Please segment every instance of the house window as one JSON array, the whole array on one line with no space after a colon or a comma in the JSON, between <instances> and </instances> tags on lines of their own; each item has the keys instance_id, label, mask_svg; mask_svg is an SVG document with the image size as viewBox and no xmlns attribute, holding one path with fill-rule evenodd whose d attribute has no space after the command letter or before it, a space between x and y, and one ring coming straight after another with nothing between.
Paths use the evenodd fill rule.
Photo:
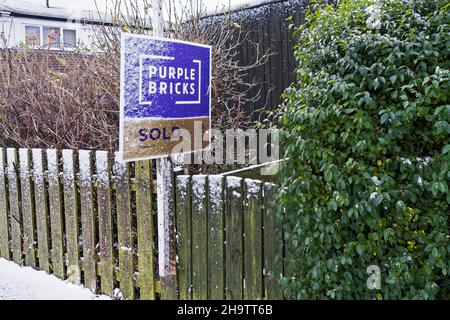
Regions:
<instances>
[{"instance_id":1,"label":"house window","mask_svg":"<svg viewBox=\"0 0 450 320\"><path fill-rule=\"evenodd\" d=\"M34 47L35 46L40 46L41 44L41 32L40 27L36 26L25 26L26 42L26 44Z\"/></svg>"},{"instance_id":2,"label":"house window","mask_svg":"<svg viewBox=\"0 0 450 320\"><path fill-rule=\"evenodd\" d=\"M76 37L76 31L74 30L64 29L63 32L63 41L64 47L69 48L75 48L77 44Z\"/></svg>"},{"instance_id":3,"label":"house window","mask_svg":"<svg viewBox=\"0 0 450 320\"><path fill-rule=\"evenodd\" d=\"M43 27L43 35L44 45L49 46L52 48L60 48L61 41L61 37L60 28L50 27Z\"/></svg>"},{"instance_id":4,"label":"house window","mask_svg":"<svg viewBox=\"0 0 450 320\"><path fill-rule=\"evenodd\" d=\"M76 30L68 29L64 29L56 27L39 26L35 26L25 25L25 33L26 37L25 42L29 45L35 47L40 46L49 47L53 49L59 49L66 48L71 49L76 48L77 44Z\"/></svg>"}]
</instances>

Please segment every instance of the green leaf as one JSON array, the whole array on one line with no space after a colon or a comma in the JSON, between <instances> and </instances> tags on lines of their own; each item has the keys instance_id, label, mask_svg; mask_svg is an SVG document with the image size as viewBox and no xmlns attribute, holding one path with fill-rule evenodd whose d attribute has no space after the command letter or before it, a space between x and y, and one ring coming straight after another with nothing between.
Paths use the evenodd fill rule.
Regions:
<instances>
[{"instance_id":1,"label":"green leaf","mask_svg":"<svg viewBox=\"0 0 450 320\"><path fill-rule=\"evenodd\" d=\"M442 152L444 154L446 154L450 152L450 144L448 144L444 146Z\"/></svg>"},{"instance_id":2,"label":"green leaf","mask_svg":"<svg viewBox=\"0 0 450 320\"><path fill-rule=\"evenodd\" d=\"M363 246L359 244L356 246L356 250L359 255L362 255L363 251Z\"/></svg>"}]
</instances>

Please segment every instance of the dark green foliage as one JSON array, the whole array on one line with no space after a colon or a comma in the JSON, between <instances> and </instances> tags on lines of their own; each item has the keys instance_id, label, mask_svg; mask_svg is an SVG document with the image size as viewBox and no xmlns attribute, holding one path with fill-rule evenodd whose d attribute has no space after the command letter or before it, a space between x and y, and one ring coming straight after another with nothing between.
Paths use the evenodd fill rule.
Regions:
<instances>
[{"instance_id":1,"label":"dark green foliage","mask_svg":"<svg viewBox=\"0 0 450 320\"><path fill-rule=\"evenodd\" d=\"M287 298L380 299L414 298L423 299L450 298L450 196L449 189L450 139L450 72L450 20L448 0L380 1L381 28L369 27L371 2L360 0L342 1L337 8L328 6L319 7L307 17L307 23L296 31L300 38L295 53L299 66L296 72L297 82L286 90L278 120L286 133L283 146L290 159L282 169L281 177L285 191L279 195L280 208L286 208L285 217L286 262L288 275L282 280ZM377 264L381 270L381 290L368 290L366 283L368 276L366 267Z\"/></svg>"}]
</instances>

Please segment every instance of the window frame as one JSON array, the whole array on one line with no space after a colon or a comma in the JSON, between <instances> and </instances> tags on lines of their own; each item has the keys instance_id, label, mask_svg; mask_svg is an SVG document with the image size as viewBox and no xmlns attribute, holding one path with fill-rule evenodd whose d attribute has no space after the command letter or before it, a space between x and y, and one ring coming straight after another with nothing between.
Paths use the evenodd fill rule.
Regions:
<instances>
[{"instance_id":1,"label":"window frame","mask_svg":"<svg viewBox=\"0 0 450 320\"><path fill-rule=\"evenodd\" d=\"M54 26L41 26L42 31L43 43L42 41L43 46L48 47L50 47L50 49L57 50L61 50L62 48L62 42L61 44L62 36L61 34L62 28ZM44 37L44 28L51 29L57 29L59 33L59 42L55 47L54 45L56 44L51 44L49 45Z\"/></svg>"},{"instance_id":2,"label":"window frame","mask_svg":"<svg viewBox=\"0 0 450 320\"><path fill-rule=\"evenodd\" d=\"M72 49L72 50L76 49L77 45L78 45L77 36L77 30L76 29L62 28L61 29L61 43L63 48L68 49ZM67 46L66 48L66 44L64 35L64 31L73 31L75 34L75 42L73 46Z\"/></svg>"},{"instance_id":3,"label":"window frame","mask_svg":"<svg viewBox=\"0 0 450 320\"><path fill-rule=\"evenodd\" d=\"M44 28L55 29L59 29L59 42L58 46L50 46L49 50L75 50L78 44L78 30L74 28L70 28L60 27L52 25L41 25L29 23L23 23L24 39L24 43L27 43L27 30L26 32L27 27L35 27L39 28L40 32L40 37L38 45L34 47L46 47L48 46L44 38ZM75 32L75 46L66 46L64 42L64 30Z\"/></svg>"},{"instance_id":4,"label":"window frame","mask_svg":"<svg viewBox=\"0 0 450 320\"><path fill-rule=\"evenodd\" d=\"M27 35L28 37L27 31L27 27L38 28L39 28L39 39L37 39L38 44L34 47L42 47L43 41L43 30L41 25L31 24L24 24L24 43L27 44Z\"/></svg>"}]
</instances>

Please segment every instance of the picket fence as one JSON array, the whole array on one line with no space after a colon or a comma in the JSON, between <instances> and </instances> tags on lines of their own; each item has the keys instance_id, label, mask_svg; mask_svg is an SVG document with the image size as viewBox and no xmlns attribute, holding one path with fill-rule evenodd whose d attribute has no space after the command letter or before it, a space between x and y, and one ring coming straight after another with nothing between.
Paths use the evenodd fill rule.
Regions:
<instances>
[{"instance_id":1,"label":"picket fence","mask_svg":"<svg viewBox=\"0 0 450 320\"><path fill-rule=\"evenodd\" d=\"M282 256L283 252L282 228L275 218L272 206L276 186L255 180L218 176L173 176L173 190L168 190L172 201L173 233L174 253L172 257L174 283L168 284L161 280L158 270L158 227L154 162L146 161L126 164L118 161L117 156L104 151L85 151L0 148L0 256L19 264L46 271L76 284L81 284L95 292L127 299L165 299L169 298L190 299L279 299L283 296L278 284L278 278L283 272Z\"/></svg>"}]
</instances>

